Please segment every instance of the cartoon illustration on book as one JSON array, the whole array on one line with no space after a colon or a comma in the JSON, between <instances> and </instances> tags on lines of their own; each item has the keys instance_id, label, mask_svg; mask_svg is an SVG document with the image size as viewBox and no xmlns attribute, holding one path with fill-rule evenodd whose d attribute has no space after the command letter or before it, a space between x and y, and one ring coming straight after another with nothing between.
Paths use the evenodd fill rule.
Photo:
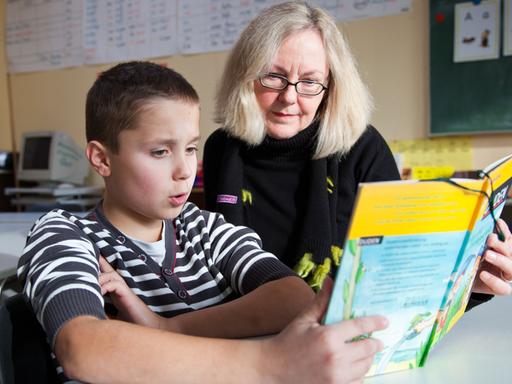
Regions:
<instances>
[{"instance_id":1,"label":"cartoon illustration on book","mask_svg":"<svg viewBox=\"0 0 512 384\"><path fill-rule=\"evenodd\" d=\"M344 318L351 319L355 317L355 315L352 310L352 300L354 296L353 294L355 290L356 285L360 282L362 277L364 273L364 267L361 261L361 255L362 249L358 244L358 240L350 240L348 243L348 247L350 256L352 256L352 270L350 274L350 278L344 282L343 289L344 313L343 314Z\"/></svg>"},{"instance_id":2,"label":"cartoon illustration on book","mask_svg":"<svg viewBox=\"0 0 512 384\"><path fill-rule=\"evenodd\" d=\"M439 311L438 317L438 326L436 330L435 340L436 340L443 336L451 327L456 321L452 322L462 304L467 302L471 293L471 288L473 281L472 277L476 275L479 263L481 257L476 254L473 254L466 259L464 264L460 270L452 274L451 283L451 287L448 292L446 302ZM480 253L481 256L485 247L482 246Z\"/></svg>"},{"instance_id":3,"label":"cartoon illustration on book","mask_svg":"<svg viewBox=\"0 0 512 384\"><path fill-rule=\"evenodd\" d=\"M431 328L436 319L436 315L430 312L426 312L415 315L412 319L406 333L405 333L401 339L392 346L382 351L382 356L374 372L376 374L384 373L393 356L407 340L409 341L419 336L422 332ZM417 358L414 366L418 366L419 362Z\"/></svg>"}]
</instances>

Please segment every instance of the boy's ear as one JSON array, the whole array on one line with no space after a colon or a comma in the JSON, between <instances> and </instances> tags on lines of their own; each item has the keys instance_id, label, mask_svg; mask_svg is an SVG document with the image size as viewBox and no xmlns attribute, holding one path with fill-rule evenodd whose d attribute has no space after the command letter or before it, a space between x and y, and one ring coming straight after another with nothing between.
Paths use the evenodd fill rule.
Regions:
<instances>
[{"instance_id":1,"label":"boy's ear","mask_svg":"<svg viewBox=\"0 0 512 384\"><path fill-rule=\"evenodd\" d=\"M86 155L90 163L93 168L100 176L104 177L108 177L111 173L109 153L107 149L104 145L97 141L91 141L87 143L86 151Z\"/></svg>"}]
</instances>

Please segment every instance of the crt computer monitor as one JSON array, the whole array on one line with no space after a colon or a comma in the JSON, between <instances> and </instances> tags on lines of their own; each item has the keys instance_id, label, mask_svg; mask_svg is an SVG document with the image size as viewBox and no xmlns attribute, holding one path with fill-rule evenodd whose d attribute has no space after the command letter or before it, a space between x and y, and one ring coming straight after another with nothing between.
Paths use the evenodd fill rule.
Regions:
<instances>
[{"instance_id":1,"label":"crt computer monitor","mask_svg":"<svg viewBox=\"0 0 512 384\"><path fill-rule=\"evenodd\" d=\"M78 185L82 185L88 173L88 162L82 149L76 145L71 137L63 132L54 131L56 132L36 132L26 133L22 135L21 155L18 170L18 179L28 181L35 181L41 184L64 183L70 183Z\"/></svg>"}]
</instances>

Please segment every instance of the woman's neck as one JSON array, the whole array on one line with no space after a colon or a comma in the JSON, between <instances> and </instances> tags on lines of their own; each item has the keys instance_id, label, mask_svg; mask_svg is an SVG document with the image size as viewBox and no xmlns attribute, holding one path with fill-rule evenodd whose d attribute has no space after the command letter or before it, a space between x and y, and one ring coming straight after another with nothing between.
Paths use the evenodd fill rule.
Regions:
<instances>
[{"instance_id":1,"label":"woman's neck","mask_svg":"<svg viewBox=\"0 0 512 384\"><path fill-rule=\"evenodd\" d=\"M285 160L306 159L311 157L315 150L317 141L316 137L318 129L318 124L315 122L292 137L284 139L276 139L269 136L266 136L261 144L253 147L248 147L245 152L246 157L257 158L279 160Z\"/></svg>"}]
</instances>

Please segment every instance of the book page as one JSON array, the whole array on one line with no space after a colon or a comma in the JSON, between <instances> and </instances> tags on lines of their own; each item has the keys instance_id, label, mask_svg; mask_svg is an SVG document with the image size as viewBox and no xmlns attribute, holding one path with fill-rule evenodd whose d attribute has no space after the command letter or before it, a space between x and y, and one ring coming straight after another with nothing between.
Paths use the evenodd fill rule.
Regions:
<instances>
[{"instance_id":1,"label":"book page","mask_svg":"<svg viewBox=\"0 0 512 384\"><path fill-rule=\"evenodd\" d=\"M469 235L469 228L479 202L480 194L467 192L442 181L416 182L403 182L394 182L361 184L340 267L337 274L331 300L325 320L328 324L339 320L375 314L386 316L390 322L388 329L373 335L384 342L385 349L376 356L369 375L417 367L421 359L453 271L461 252L461 248ZM477 189L482 188L483 181L465 181L464 185Z\"/></svg>"}]
</instances>

